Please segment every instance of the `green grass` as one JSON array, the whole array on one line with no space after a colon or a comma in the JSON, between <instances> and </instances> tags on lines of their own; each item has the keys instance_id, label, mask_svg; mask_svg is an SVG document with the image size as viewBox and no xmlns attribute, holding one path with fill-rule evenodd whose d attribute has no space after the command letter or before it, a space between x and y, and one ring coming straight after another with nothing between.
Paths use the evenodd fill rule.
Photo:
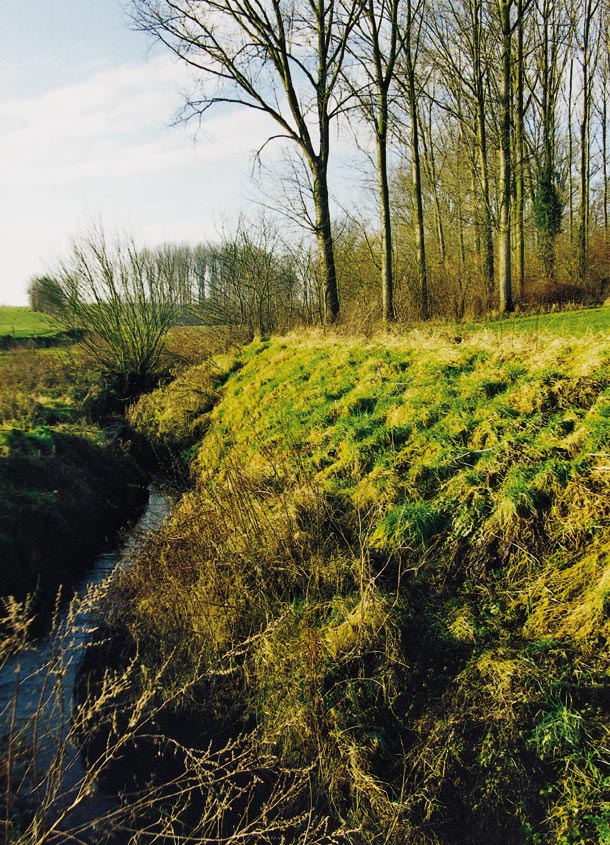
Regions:
<instances>
[{"instance_id":1,"label":"green grass","mask_svg":"<svg viewBox=\"0 0 610 845\"><path fill-rule=\"evenodd\" d=\"M0 306L0 336L5 335L25 339L37 336L45 336L57 333L59 329L57 322L47 315L37 312L33 312L29 307L21 306Z\"/></svg>"},{"instance_id":2,"label":"green grass","mask_svg":"<svg viewBox=\"0 0 610 845\"><path fill-rule=\"evenodd\" d=\"M473 328L479 328L484 327L503 335L526 333L527 334L548 333L566 337L570 336L577 337L589 334L601 333L610 331L610 306L605 306L591 308L586 308L523 316L515 315L508 318L495 321L489 321Z\"/></svg>"}]
</instances>

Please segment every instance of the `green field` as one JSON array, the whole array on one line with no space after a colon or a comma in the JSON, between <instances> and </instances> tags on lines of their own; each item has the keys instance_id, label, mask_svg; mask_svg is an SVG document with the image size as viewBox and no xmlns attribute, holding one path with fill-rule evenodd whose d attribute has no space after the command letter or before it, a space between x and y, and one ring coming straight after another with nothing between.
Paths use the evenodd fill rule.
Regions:
<instances>
[{"instance_id":1,"label":"green field","mask_svg":"<svg viewBox=\"0 0 610 845\"><path fill-rule=\"evenodd\" d=\"M604 306L592 308L584 308L540 314L522 316L516 315L496 321L485 321L476 328L483 326L501 334L549 332L559 336L570 337L577 337L592 333L606 332L610 330L610 307Z\"/></svg>"},{"instance_id":2,"label":"green field","mask_svg":"<svg viewBox=\"0 0 610 845\"><path fill-rule=\"evenodd\" d=\"M38 312L34 312L27 306L0 306L0 336L7 335L18 338L25 338L55 334L60 328L55 320L47 315Z\"/></svg>"}]
</instances>

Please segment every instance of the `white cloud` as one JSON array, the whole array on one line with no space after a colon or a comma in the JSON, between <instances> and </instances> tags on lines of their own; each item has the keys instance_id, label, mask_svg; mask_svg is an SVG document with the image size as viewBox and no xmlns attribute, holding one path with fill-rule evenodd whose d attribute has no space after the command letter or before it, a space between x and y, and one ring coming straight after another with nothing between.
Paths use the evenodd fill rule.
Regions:
<instances>
[{"instance_id":1,"label":"white cloud","mask_svg":"<svg viewBox=\"0 0 610 845\"><path fill-rule=\"evenodd\" d=\"M187 88L189 80L185 68L164 55L144 64L125 65L92 73L77 84L63 87L38 96L0 102L0 230L2 234L3 274L0 280L0 303L25 301L25 281L65 248L69 238L89 216L100 216L110 227L127 225L141 239L184 239L212 236L213 221L239 206L243 184L249 172L251 159L248 153L260 147L270 130L269 120L256 112L236 110L208 115L197 143L192 142L193 128L168 126L181 101L179 90Z\"/></svg>"},{"instance_id":2,"label":"white cloud","mask_svg":"<svg viewBox=\"0 0 610 845\"><path fill-rule=\"evenodd\" d=\"M254 110L224 107L206 114L195 143L193 125L169 125L183 101L180 92L189 88L191 80L187 68L164 53L145 63L104 67L84 66L82 80L37 95L0 101L0 245L2 252L2 272L0 276L0 303L25 303L27 279L48 269L67 250L71 238L93 218L112 229L126 229L141 242L197 240L215 237L220 226L233 216L253 193L251 183L252 155L277 128L270 118ZM350 141L335 137L333 144L333 162L349 160ZM275 142L265 148L265 159L273 161L282 156L283 142ZM343 181L354 187L353 173Z\"/></svg>"},{"instance_id":3,"label":"white cloud","mask_svg":"<svg viewBox=\"0 0 610 845\"><path fill-rule=\"evenodd\" d=\"M0 160L11 163L0 175L0 188L16 184L67 184L105 173L108 177L134 175L192 164L193 154L200 162L223 161L233 155L247 152L262 142L268 122L256 115L232 112L208 121L207 126L212 143L202 139L193 153L185 126L169 127L168 122L180 101L177 88L186 82L184 69L167 58L159 58L149 64L126 66L99 73L77 85L57 90L40 97L0 104Z\"/></svg>"}]
</instances>

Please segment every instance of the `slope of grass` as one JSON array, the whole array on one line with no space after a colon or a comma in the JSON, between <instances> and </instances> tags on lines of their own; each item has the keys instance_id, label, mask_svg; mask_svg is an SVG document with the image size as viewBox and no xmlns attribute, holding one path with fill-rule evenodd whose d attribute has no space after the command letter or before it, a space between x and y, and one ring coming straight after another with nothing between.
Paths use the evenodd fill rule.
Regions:
<instances>
[{"instance_id":1,"label":"slope of grass","mask_svg":"<svg viewBox=\"0 0 610 845\"><path fill-rule=\"evenodd\" d=\"M221 402L210 412L211 382L196 368L179 383L142 399L133 417L146 429L178 441L199 440L191 462L195 485L182 499L166 529L134 568L122 574L123 597L115 621L123 645L132 638L144 663L171 666L178 685L196 669L205 678L181 705L200 741L254 731L261 749L273 748L284 765L310 767L316 814L330 817L336 841L394 843L601 843L610 841L610 447L610 339L600 335L572 338L519 334L474 333L462 339L449 332L423 331L368 340L315 333L252 343L225 372Z\"/></svg>"}]
</instances>

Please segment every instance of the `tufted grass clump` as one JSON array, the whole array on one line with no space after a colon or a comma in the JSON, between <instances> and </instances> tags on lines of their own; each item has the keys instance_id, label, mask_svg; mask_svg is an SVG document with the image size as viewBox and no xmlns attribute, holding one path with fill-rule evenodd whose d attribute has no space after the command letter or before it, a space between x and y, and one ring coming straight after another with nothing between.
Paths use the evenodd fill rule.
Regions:
<instances>
[{"instance_id":1,"label":"tufted grass clump","mask_svg":"<svg viewBox=\"0 0 610 845\"><path fill-rule=\"evenodd\" d=\"M225 353L212 356L188 369L186 374L179 374L168 386L159 388L144 395L127 410L127 420L157 450L165 451L178 458L205 434L208 426L209 415L219 398L218 390L233 369L239 368L239 362L234 356Z\"/></svg>"}]
</instances>

